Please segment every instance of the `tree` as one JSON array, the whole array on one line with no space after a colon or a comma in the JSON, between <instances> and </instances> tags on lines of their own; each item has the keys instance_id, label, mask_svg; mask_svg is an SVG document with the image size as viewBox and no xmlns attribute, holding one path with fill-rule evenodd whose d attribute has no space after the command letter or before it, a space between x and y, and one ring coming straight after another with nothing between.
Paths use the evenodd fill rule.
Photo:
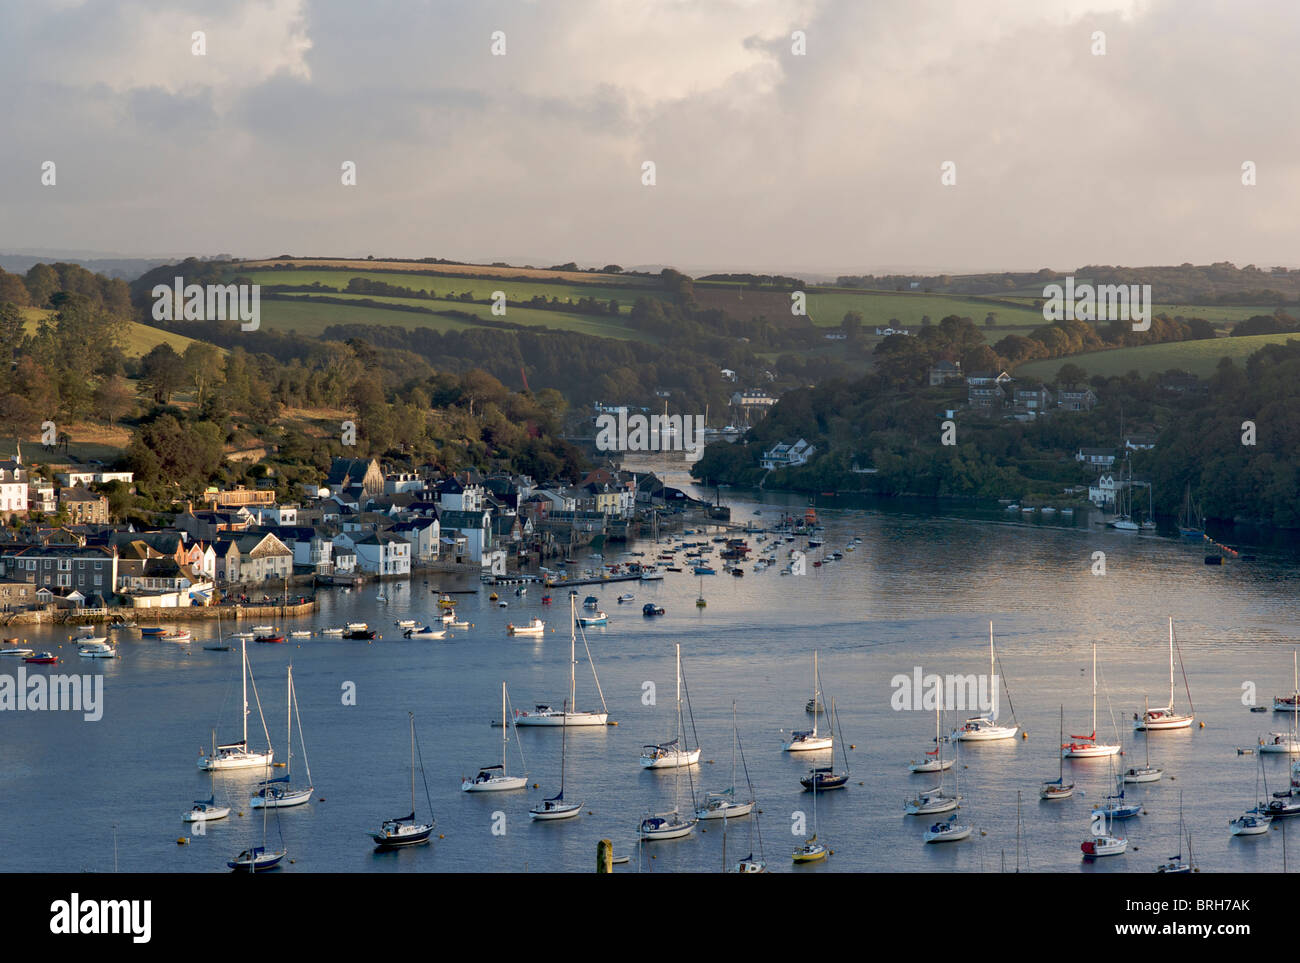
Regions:
<instances>
[{"instance_id":1,"label":"tree","mask_svg":"<svg viewBox=\"0 0 1300 963\"><path fill-rule=\"evenodd\" d=\"M169 403L172 394L184 386L187 376L184 361L172 348L169 343L163 342L156 346L141 359L141 384L150 391L155 401L161 404Z\"/></svg>"},{"instance_id":2,"label":"tree","mask_svg":"<svg viewBox=\"0 0 1300 963\"><path fill-rule=\"evenodd\" d=\"M188 378L195 390L195 404L203 405L205 391L209 385L217 382L220 378L223 366L223 359L220 350L213 345L202 341L196 341L187 346L182 357Z\"/></svg>"},{"instance_id":3,"label":"tree","mask_svg":"<svg viewBox=\"0 0 1300 963\"><path fill-rule=\"evenodd\" d=\"M1058 371L1056 375L1056 384L1064 386L1072 386L1085 383L1087 379L1087 372L1081 367L1072 363L1065 363Z\"/></svg>"},{"instance_id":4,"label":"tree","mask_svg":"<svg viewBox=\"0 0 1300 963\"><path fill-rule=\"evenodd\" d=\"M131 411L134 406L134 395L128 382L120 376L115 375L104 380L95 390L93 397L95 410L110 425Z\"/></svg>"}]
</instances>

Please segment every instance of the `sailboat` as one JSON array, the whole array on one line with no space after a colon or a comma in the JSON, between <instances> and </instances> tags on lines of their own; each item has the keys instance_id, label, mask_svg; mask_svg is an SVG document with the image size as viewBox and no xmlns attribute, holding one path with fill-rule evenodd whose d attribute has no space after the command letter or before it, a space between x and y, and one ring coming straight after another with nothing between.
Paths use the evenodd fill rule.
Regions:
<instances>
[{"instance_id":1,"label":"sailboat","mask_svg":"<svg viewBox=\"0 0 1300 963\"><path fill-rule=\"evenodd\" d=\"M1070 798L1073 794L1074 786L1073 782L1065 784L1063 772L1065 754L1063 750L1058 756L1058 780L1045 780L1041 783L1039 794L1041 799L1047 801L1059 800ZM1060 709L1060 721L1059 736L1063 744L1063 704Z\"/></svg>"},{"instance_id":2,"label":"sailboat","mask_svg":"<svg viewBox=\"0 0 1300 963\"><path fill-rule=\"evenodd\" d=\"M211 796L205 800L195 800L191 809L182 815L184 822L203 822L217 820L228 817L232 807L217 805L215 798L215 773L210 777L213 781Z\"/></svg>"},{"instance_id":3,"label":"sailboat","mask_svg":"<svg viewBox=\"0 0 1300 963\"><path fill-rule=\"evenodd\" d=\"M217 607L217 631L215 640L208 644L204 645L204 649L210 651L229 651L231 647L230 641L223 639L221 624L221 614L219 604Z\"/></svg>"},{"instance_id":4,"label":"sailboat","mask_svg":"<svg viewBox=\"0 0 1300 963\"><path fill-rule=\"evenodd\" d=\"M1111 820L1127 819L1141 814L1141 806L1137 804L1128 804L1125 798L1124 781L1119 777L1115 777L1116 792L1105 797L1105 802L1094 806L1092 810L1094 817L1100 814L1104 814Z\"/></svg>"},{"instance_id":5,"label":"sailboat","mask_svg":"<svg viewBox=\"0 0 1300 963\"><path fill-rule=\"evenodd\" d=\"M1115 834L1111 817L1101 817L1094 811L1093 818L1093 835L1081 843L1080 847L1085 859L1090 859L1113 855L1123 854L1127 848L1127 838Z\"/></svg>"},{"instance_id":6,"label":"sailboat","mask_svg":"<svg viewBox=\"0 0 1300 963\"><path fill-rule=\"evenodd\" d=\"M940 769L940 784L933 788L921 791L913 799L905 800L904 811L906 815L925 815L938 814L951 811L957 808L963 798L956 792L949 793L945 790L943 784L943 768Z\"/></svg>"},{"instance_id":7,"label":"sailboat","mask_svg":"<svg viewBox=\"0 0 1300 963\"><path fill-rule=\"evenodd\" d=\"M462 780L461 789L466 792L483 792L512 790L525 788L527 784L527 775L519 776L509 776L506 768L508 743L510 730L506 723L506 711L507 697L506 684L503 680L501 698L502 742L502 764L481 767L477 775L473 780L466 778ZM516 741L521 757L521 765L524 765L522 747L518 742L518 736L516 732Z\"/></svg>"},{"instance_id":8,"label":"sailboat","mask_svg":"<svg viewBox=\"0 0 1300 963\"><path fill-rule=\"evenodd\" d=\"M1169 702L1167 706L1154 709L1148 708L1140 718L1135 712L1134 721L1134 730L1163 730L1189 728L1194 720L1194 715L1191 710L1186 714L1180 714L1175 710L1174 699L1174 634L1172 617L1169 617ZM1188 690L1189 709L1191 709L1190 691Z\"/></svg>"},{"instance_id":9,"label":"sailboat","mask_svg":"<svg viewBox=\"0 0 1300 963\"><path fill-rule=\"evenodd\" d=\"M1007 726L997 725L996 706L983 715L966 720L962 727L953 733L954 738L963 741L992 741L1013 738L1019 730L1018 724ZM989 627L990 653L990 686L992 686L992 680L996 678L994 645L993 638L993 624L990 620Z\"/></svg>"},{"instance_id":10,"label":"sailboat","mask_svg":"<svg viewBox=\"0 0 1300 963\"><path fill-rule=\"evenodd\" d=\"M812 730L797 730L792 732L790 740L782 746L783 750L788 752L813 751L829 749L833 749L833 737L829 734L821 735L818 730L817 716L814 712L814 724ZM817 700L820 691L819 674L818 651L814 649L813 698L813 702Z\"/></svg>"},{"instance_id":11,"label":"sailboat","mask_svg":"<svg viewBox=\"0 0 1300 963\"><path fill-rule=\"evenodd\" d=\"M1289 696L1275 696L1273 700L1273 711L1300 712L1300 668L1297 664L1296 650L1293 650L1293 693Z\"/></svg>"},{"instance_id":12,"label":"sailboat","mask_svg":"<svg viewBox=\"0 0 1300 963\"><path fill-rule=\"evenodd\" d=\"M379 849L390 849L427 843L437 822L431 815L428 823L417 822L415 815L414 778L416 756L418 749L414 728L413 713L408 713L410 724L411 754L410 773L411 799L411 812L409 816L391 818L384 821L379 831L368 833ZM432 811L431 801L428 793L427 780L424 780L427 803ZM424 769L421 753L420 758L420 770L424 779Z\"/></svg>"},{"instance_id":13,"label":"sailboat","mask_svg":"<svg viewBox=\"0 0 1300 963\"><path fill-rule=\"evenodd\" d=\"M1195 862L1191 849L1190 833L1188 832L1186 837L1188 856L1188 862L1183 862L1182 846L1185 832L1183 816L1182 797L1182 792L1180 789L1179 848L1179 852L1170 858L1168 862L1158 866L1156 871L1160 873L1189 873L1195 871Z\"/></svg>"},{"instance_id":14,"label":"sailboat","mask_svg":"<svg viewBox=\"0 0 1300 963\"><path fill-rule=\"evenodd\" d=\"M297 708L296 696L292 676L292 665L288 666L288 716L286 742L287 762L285 775L263 781L259 790L250 800L251 808L287 808L308 803L314 790L301 725L301 718ZM302 747L304 764L307 776L307 787L297 789L291 788L292 750L292 729L294 715L297 715L299 739Z\"/></svg>"},{"instance_id":15,"label":"sailboat","mask_svg":"<svg viewBox=\"0 0 1300 963\"><path fill-rule=\"evenodd\" d=\"M754 813L753 818L748 820L749 826L749 854L744 858L737 861L728 872L743 874L768 872L766 863L763 853L758 813ZM758 835L758 859L754 855L754 836ZM724 817L724 850L725 846L727 821Z\"/></svg>"},{"instance_id":16,"label":"sailboat","mask_svg":"<svg viewBox=\"0 0 1300 963\"><path fill-rule=\"evenodd\" d=\"M944 760L942 756L940 729L941 725L940 714L940 706L936 700L936 724L935 749L926 751L924 759L919 761L914 759L909 764L909 771L913 773L922 773L940 771L950 768L953 764L953 760Z\"/></svg>"},{"instance_id":17,"label":"sailboat","mask_svg":"<svg viewBox=\"0 0 1300 963\"><path fill-rule=\"evenodd\" d=\"M1300 720L1300 715L1292 714L1292 725L1290 731L1280 731L1271 733L1267 741L1263 736L1258 739L1258 750L1261 754L1265 753L1274 754L1300 754L1300 735L1297 731L1297 724Z\"/></svg>"},{"instance_id":18,"label":"sailboat","mask_svg":"<svg viewBox=\"0 0 1300 963\"><path fill-rule=\"evenodd\" d=\"M831 716L838 731L840 747L845 759L845 768L843 772L835 772L833 766L834 758L832 754L831 766L814 767L800 781L805 790L823 791L844 788L849 780L849 764L842 731L839 727L839 719L834 699L832 699Z\"/></svg>"},{"instance_id":19,"label":"sailboat","mask_svg":"<svg viewBox=\"0 0 1300 963\"><path fill-rule=\"evenodd\" d=\"M1132 517L1132 467L1126 454L1125 461L1127 469L1127 481L1125 482L1121 471L1121 486L1118 495L1117 509L1119 513L1115 519L1109 523L1110 527L1120 531L1132 532L1140 530L1140 526Z\"/></svg>"},{"instance_id":20,"label":"sailboat","mask_svg":"<svg viewBox=\"0 0 1300 963\"><path fill-rule=\"evenodd\" d=\"M579 815L583 804L580 800L577 804L566 802L564 798L567 743L567 725L562 729L562 750L561 783L559 792L556 796L547 798L530 809L531 818L535 820L556 820L569 818ZM567 709L567 701L563 708Z\"/></svg>"},{"instance_id":21,"label":"sailboat","mask_svg":"<svg viewBox=\"0 0 1300 963\"><path fill-rule=\"evenodd\" d=\"M568 698L565 703L568 708L557 711L548 704L537 704L533 712L518 710L514 711L514 725L519 726L602 726L608 723L608 714L598 677L584 633L584 646L602 704L602 712L584 712L576 709L576 598L570 595L571 612L570 623L571 631L570 686Z\"/></svg>"},{"instance_id":22,"label":"sailboat","mask_svg":"<svg viewBox=\"0 0 1300 963\"><path fill-rule=\"evenodd\" d=\"M1268 804L1259 794L1260 779L1263 774L1263 761L1260 755L1256 775L1255 796L1256 804L1253 808L1246 810L1241 816L1229 821L1232 835L1239 836L1261 835L1267 833L1271 825L1272 819ZM1267 794L1267 785L1265 777L1265 794Z\"/></svg>"},{"instance_id":23,"label":"sailboat","mask_svg":"<svg viewBox=\"0 0 1300 963\"><path fill-rule=\"evenodd\" d=\"M677 686L677 738L664 745L646 746L642 754L641 761L643 768L658 768L670 766L676 769L675 800L680 798L680 770L686 767L690 778L689 767L698 761L700 751L698 747L692 752L683 748L683 723L681 691L682 684L680 650L680 644L676 644ZM694 815L685 819L676 805L671 811L647 814L641 821L638 834L641 840L663 840L683 837L692 833L699 820ZM694 811L693 777L691 781L692 805Z\"/></svg>"},{"instance_id":24,"label":"sailboat","mask_svg":"<svg viewBox=\"0 0 1300 963\"><path fill-rule=\"evenodd\" d=\"M707 603L703 595L702 582L703 584L703 577L701 574L699 593L696 603L697 608L702 608L707 606Z\"/></svg>"},{"instance_id":25,"label":"sailboat","mask_svg":"<svg viewBox=\"0 0 1300 963\"><path fill-rule=\"evenodd\" d=\"M817 784L814 780L812 787L813 811L813 835L807 838L801 846L792 853L792 861L797 864L815 862L825 859L829 854L829 849L824 843L818 842L817 789Z\"/></svg>"},{"instance_id":26,"label":"sailboat","mask_svg":"<svg viewBox=\"0 0 1300 963\"><path fill-rule=\"evenodd\" d=\"M701 753L697 737L695 750L688 749L684 742L683 719L681 710L682 700L682 680L680 650L680 644L676 644L676 683L677 729L675 738L663 744L650 744L643 746L640 761L643 768L677 768L697 764Z\"/></svg>"},{"instance_id":27,"label":"sailboat","mask_svg":"<svg viewBox=\"0 0 1300 963\"><path fill-rule=\"evenodd\" d=\"M263 838L261 846L257 846L244 850L233 859L226 862L229 869L237 871L255 872L271 869L278 865L287 853L284 849L267 852L267 809L263 807ZM283 847L283 837L280 843Z\"/></svg>"},{"instance_id":28,"label":"sailboat","mask_svg":"<svg viewBox=\"0 0 1300 963\"><path fill-rule=\"evenodd\" d=\"M1203 541L1205 537L1204 524L1192 501L1190 489L1190 484L1186 486L1184 508L1179 518L1178 529L1181 537L1197 541Z\"/></svg>"},{"instance_id":29,"label":"sailboat","mask_svg":"<svg viewBox=\"0 0 1300 963\"><path fill-rule=\"evenodd\" d=\"M215 744L215 731L213 738L213 747L210 754L200 757L197 764L199 768L206 771L240 769L271 766L273 752L254 682L254 694L267 742L267 749L259 753L248 749L247 722L249 711L247 700L248 681L251 675L246 652L246 640L241 638L242 682L243 686L242 709L242 737L239 742L220 745Z\"/></svg>"},{"instance_id":30,"label":"sailboat","mask_svg":"<svg viewBox=\"0 0 1300 963\"><path fill-rule=\"evenodd\" d=\"M748 815L755 806L752 783L748 780L747 765L745 768L749 797L747 801L736 801L736 754L739 741L736 723L736 705L733 700L733 736L731 785L725 790L708 792L705 797L704 805L697 809L696 814L699 819L735 818Z\"/></svg>"},{"instance_id":31,"label":"sailboat","mask_svg":"<svg viewBox=\"0 0 1300 963\"><path fill-rule=\"evenodd\" d=\"M1151 766L1149 757L1150 741L1149 737L1144 737L1145 755L1145 764L1141 767L1129 767L1123 774L1124 783L1142 783L1158 781L1162 778L1163 772L1160 768Z\"/></svg>"},{"instance_id":32,"label":"sailboat","mask_svg":"<svg viewBox=\"0 0 1300 963\"><path fill-rule=\"evenodd\" d=\"M1121 751L1121 745L1098 744L1096 736L1096 709L1097 687L1096 660L1096 643L1092 647L1092 732L1089 736L1072 735L1072 742L1068 744L1062 743L1061 750L1063 758L1085 758L1113 756Z\"/></svg>"}]
</instances>

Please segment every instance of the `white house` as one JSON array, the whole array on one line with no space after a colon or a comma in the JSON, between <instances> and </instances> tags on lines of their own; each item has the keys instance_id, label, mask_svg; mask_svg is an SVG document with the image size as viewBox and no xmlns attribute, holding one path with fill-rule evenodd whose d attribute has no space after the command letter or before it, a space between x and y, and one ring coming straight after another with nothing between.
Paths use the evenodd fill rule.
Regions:
<instances>
[{"instance_id":1,"label":"white house","mask_svg":"<svg viewBox=\"0 0 1300 963\"><path fill-rule=\"evenodd\" d=\"M413 557L418 560L427 561L437 559L439 555L441 531L441 526L438 518L421 518L410 521L399 522L388 531L405 539L411 543Z\"/></svg>"},{"instance_id":2,"label":"white house","mask_svg":"<svg viewBox=\"0 0 1300 963\"><path fill-rule=\"evenodd\" d=\"M761 466L767 470L800 466L805 464L812 458L816 451L815 447L802 438L792 444L780 443L770 450L763 453L761 460Z\"/></svg>"},{"instance_id":3,"label":"white house","mask_svg":"<svg viewBox=\"0 0 1300 963\"><path fill-rule=\"evenodd\" d=\"M383 576L409 575L411 568L411 543L402 537L385 532L378 532L356 540L354 544L358 567L362 572Z\"/></svg>"},{"instance_id":4,"label":"white house","mask_svg":"<svg viewBox=\"0 0 1300 963\"><path fill-rule=\"evenodd\" d=\"M1114 475L1109 473L1101 474L1097 483L1089 487L1089 500L1095 505L1101 508L1111 508L1115 505L1117 488Z\"/></svg>"},{"instance_id":5,"label":"white house","mask_svg":"<svg viewBox=\"0 0 1300 963\"><path fill-rule=\"evenodd\" d=\"M470 483L463 483L458 479L453 477L438 485L439 505L443 510L473 512L482 510L485 490L482 486Z\"/></svg>"}]
</instances>

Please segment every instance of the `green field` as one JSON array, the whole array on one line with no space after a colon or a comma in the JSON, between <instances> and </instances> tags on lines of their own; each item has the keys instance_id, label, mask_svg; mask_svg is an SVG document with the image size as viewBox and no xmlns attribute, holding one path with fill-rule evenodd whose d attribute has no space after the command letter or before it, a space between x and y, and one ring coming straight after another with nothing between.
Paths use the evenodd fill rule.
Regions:
<instances>
[{"instance_id":1,"label":"green field","mask_svg":"<svg viewBox=\"0 0 1300 963\"><path fill-rule=\"evenodd\" d=\"M443 331L474 329L480 327L472 322L423 313L326 303L293 302L312 295L285 294L288 300L264 299L261 304L262 324L269 329L296 330L300 333L319 336L327 327L340 324L383 324L409 328L423 327ZM505 317L493 318L487 305L464 304L416 299L386 298L362 295L327 295L348 300L370 300L414 305L435 310L460 310L474 313L487 320L498 320L514 324L544 327L624 340L648 339L621 325L592 316L574 315L556 311L508 307Z\"/></svg>"},{"instance_id":2,"label":"green field","mask_svg":"<svg viewBox=\"0 0 1300 963\"><path fill-rule=\"evenodd\" d=\"M184 336L168 332L137 322L130 322L121 343L124 354L129 357L142 357L160 343L167 342L179 355L195 340ZM53 315L55 312L49 309L25 307L19 309L25 320L25 329L29 334L34 332L35 327L41 318Z\"/></svg>"},{"instance_id":3,"label":"green field","mask_svg":"<svg viewBox=\"0 0 1300 963\"><path fill-rule=\"evenodd\" d=\"M233 270L230 276L244 276L261 285L287 284L306 285L317 283L345 290L350 279L355 277L423 291L435 291L439 296L458 295L469 291L476 300L489 300L495 291L504 291L508 302L526 301L536 296L571 301L584 297L593 297L603 301L616 300L623 314L629 311L637 296L653 292L599 285L571 283L554 283L508 279L496 280L412 273L368 272L361 270L320 270L300 269L291 271L263 269L243 272ZM420 300L416 302L437 308L438 304Z\"/></svg>"},{"instance_id":4,"label":"green field","mask_svg":"<svg viewBox=\"0 0 1300 963\"><path fill-rule=\"evenodd\" d=\"M1245 358L1267 344L1283 344L1289 340L1300 340L1300 334L1292 333L1171 343L1084 353L1062 358L1034 361L1019 366L1015 373L1017 378L1032 377L1046 380L1053 378L1063 364L1072 363L1084 369L1089 375L1116 376L1135 370L1144 375L1175 369L1181 369L1201 377L1212 375L1220 359L1229 356L1240 366L1244 366Z\"/></svg>"},{"instance_id":5,"label":"green field","mask_svg":"<svg viewBox=\"0 0 1300 963\"><path fill-rule=\"evenodd\" d=\"M856 310L864 316L864 324L871 333L877 326L886 327L893 318L909 329L920 328L922 316L928 315L935 325L944 317L953 314L971 318L981 329L989 312L996 314L996 325L988 334L1009 329L1030 329L1044 325L1041 311L1035 311L1030 303L1015 307L982 298L967 296L840 289L810 289L808 296L808 307L810 319L819 326L839 327L846 312Z\"/></svg>"}]
</instances>

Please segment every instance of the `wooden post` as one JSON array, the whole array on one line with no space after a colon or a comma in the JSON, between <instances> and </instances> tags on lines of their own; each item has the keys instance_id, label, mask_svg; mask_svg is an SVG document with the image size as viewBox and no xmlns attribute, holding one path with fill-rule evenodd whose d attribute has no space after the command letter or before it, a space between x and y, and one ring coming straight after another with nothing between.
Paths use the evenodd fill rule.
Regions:
<instances>
[{"instance_id":1,"label":"wooden post","mask_svg":"<svg viewBox=\"0 0 1300 963\"><path fill-rule=\"evenodd\" d=\"M611 841L607 839L603 839L598 842L597 851L597 862L596 873L612 873L613 846Z\"/></svg>"}]
</instances>

